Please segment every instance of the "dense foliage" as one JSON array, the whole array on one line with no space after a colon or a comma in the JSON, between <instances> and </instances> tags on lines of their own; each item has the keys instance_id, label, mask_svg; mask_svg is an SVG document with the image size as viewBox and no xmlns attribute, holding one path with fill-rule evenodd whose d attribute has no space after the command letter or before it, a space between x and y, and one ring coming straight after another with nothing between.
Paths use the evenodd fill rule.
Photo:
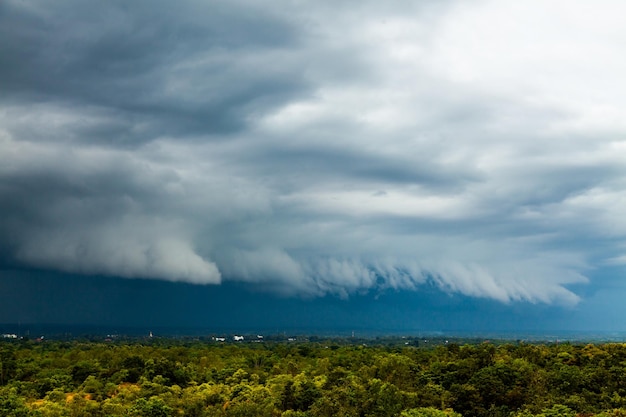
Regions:
<instances>
[{"instance_id":1,"label":"dense foliage","mask_svg":"<svg viewBox=\"0 0 626 417\"><path fill-rule=\"evenodd\" d=\"M626 344L576 345L491 344L463 345L451 344L434 348L332 345L322 343L260 343L252 344L184 343L149 341L143 343L24 342L0 342L0 416L353 416L492 417L545 417L602 416L626 417Z\"/></svg>"}]
</instances>

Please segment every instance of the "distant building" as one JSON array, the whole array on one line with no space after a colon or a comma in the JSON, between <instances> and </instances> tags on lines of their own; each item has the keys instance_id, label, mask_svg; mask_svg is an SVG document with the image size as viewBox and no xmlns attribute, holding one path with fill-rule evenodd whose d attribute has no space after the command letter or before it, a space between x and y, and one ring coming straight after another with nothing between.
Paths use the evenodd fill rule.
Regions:
<instances>
[{"instance_id":1,"label":"distant building","mask_svg":"<svg viewBox=\"0 0 626 417\"><path fill-rule=\"evenodd\" d=\"M244 340L244 336L241 336L235 335L233 338L234 341L242 341Z\"/></svg>"},{"instance_id":2,"label":"distant building","mask_svg":"<svg viewBox=\"0 0 626 417\"><path fill-rule=\"evenodd\" d=\"M15 334L2 334L3 339L4 338L11 339L17 339L17 335Z\"/></svg>"}]
</instances>

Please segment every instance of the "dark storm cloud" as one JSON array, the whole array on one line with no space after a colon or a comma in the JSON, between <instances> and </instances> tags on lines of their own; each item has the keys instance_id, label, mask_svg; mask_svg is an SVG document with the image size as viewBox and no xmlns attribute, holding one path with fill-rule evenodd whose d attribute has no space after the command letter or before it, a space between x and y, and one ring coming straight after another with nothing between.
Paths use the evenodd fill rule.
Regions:
<instances>
[{"instance_id":1,"label":"dark storm cloud","mask_svg":"<svg viewBox=\"0 0 626 417\"><path fill-rule=\"evenodd\" d=\"M326 3L186 2L92 2L62 1L49 4L12 0L0 3L0 255L3 265L87 274L206 283L238 281L284 294L347 296L373 289L419 289L432 284L443 290L503 301L575 303L580 299L571 286L587 282L590 269L626 264L624 107L623 58L617 53L624 26L605 11L622 7L607 0L600 12L602 25L587 17L581 4L528 6L510 2L423 2L411 7L398 2ZM536 7L552 18L535 23ZM529 21L538 28L529 34Z\"/></svg>"},{"instance_id":2,"label":"dark storm cloud","mask_svg":"<svg viewBox=\"0 0 626 417\"><path fill-rule=\"evenodd\" d=\"M66 101L72 106L87 106L110 112L110 127L105 123L96 139L114 141L124 134L116 130L131 130L135 124L150 124L148 131L138 135L126 134L128 140L149 140L160 134L214 133L242 129L251 113L263 112L305 88L305 82L292 71L287 75L283 69L291 63L282 61L280 50L298 43L298 34L290 22L273 16L265 9L257 6L217 2L203 3L186 2L176 5L165 2L110 3L63 1L47 8L30 2L5 2L0 13L0 54L3 58L0 79L4 100L37 98L44 101Z\"/></svg>"}]
</instances>

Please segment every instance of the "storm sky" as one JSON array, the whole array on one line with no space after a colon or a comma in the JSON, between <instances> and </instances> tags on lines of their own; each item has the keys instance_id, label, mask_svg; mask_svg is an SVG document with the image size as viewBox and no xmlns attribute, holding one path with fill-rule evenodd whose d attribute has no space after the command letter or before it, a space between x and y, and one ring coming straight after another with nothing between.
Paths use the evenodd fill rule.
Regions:
<instances>
[{"instance_id":1,"label":"storm sky","mask_svg":"<svg viewBox=\"0 0 626 417\"><path fill-rule=\"evenodd\" d=\"M466 300L474 310L518 312L523 305L536 312L580 312L581 305L600 318L606 306L626 295L626 117L626 5L620 1L510 0L446 1L163 1L3 0L0 4L0 291L4 300L27 297L53 284L67 287L67 303L81 295L71 289L83 278L92 292L123 293L141 280L141 289L159 288L183 298L198 290L212 300L222 287L229 297L278 297L291 306L353 305L363 309L383 294L418 298L423 312L431 300ZM71 310L32 313L6 305L0 309L0 322L71 315Z\"/></svg>"}]
</instances>

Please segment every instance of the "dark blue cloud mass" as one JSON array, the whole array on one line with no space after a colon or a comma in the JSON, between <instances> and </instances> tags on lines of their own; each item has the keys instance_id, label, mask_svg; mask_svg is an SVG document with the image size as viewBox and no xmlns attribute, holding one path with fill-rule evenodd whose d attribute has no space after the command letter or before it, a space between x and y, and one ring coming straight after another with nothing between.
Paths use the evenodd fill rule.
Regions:
<instances>
[{"instance_id":1,"label":"dark blue cloud mass","mask_svg":"<svg viewBox=\"0 0 626 417\"><path fill-rule=\"evenodd\" d=\"M152 2L110 2L6 0L0 3L0 269L14 281L22 278L11 271L40 270L43 274L160 280L197 284L237 285L274 294L311 298L327 295L348 298L395 291L425 295L431 289L513 308L510 303L576 306L598 298L626 265L626 84L623 77L624 6L615 0L603 0L590 11L585 2L515 1L386 3L210 1Z\"/></svg>"}]
</instances>

